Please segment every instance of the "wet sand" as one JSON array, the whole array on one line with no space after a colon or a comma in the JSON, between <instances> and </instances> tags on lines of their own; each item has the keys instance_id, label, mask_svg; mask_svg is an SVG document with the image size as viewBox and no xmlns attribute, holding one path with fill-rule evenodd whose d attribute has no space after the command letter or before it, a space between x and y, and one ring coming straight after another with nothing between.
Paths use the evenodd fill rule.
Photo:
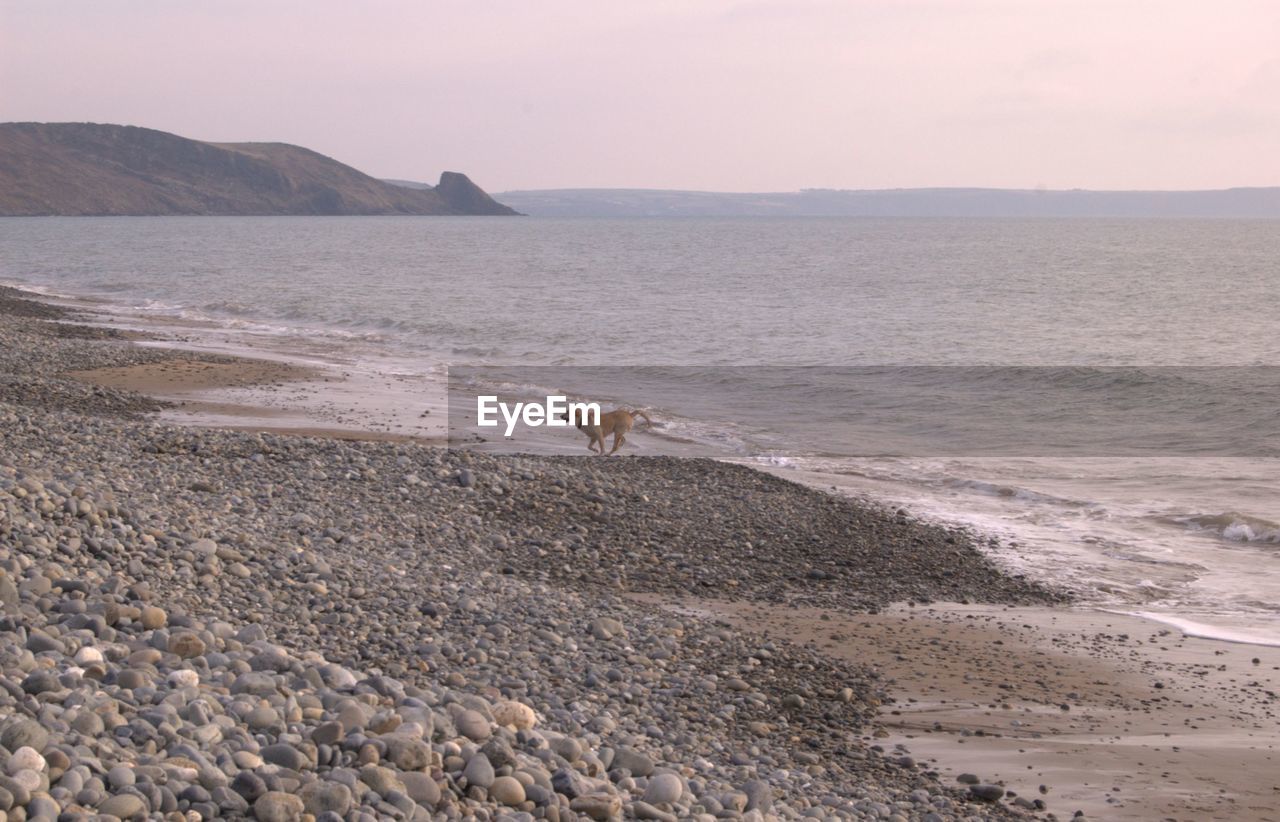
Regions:
<instances>
[{"instance_id":1,"label":"wet sand","mask_svg":"<svg viewBox=\"0 0 1280 822\"><path fill-rule=\"evenodd\" d=\"M165 421L202 427L366 441L415 441L445 445L445 410L429 391L417 392L417 382L405 377L349 372L338 367L304 364L282 359L260 359L236 355L209 360L204 352L192 351L192 357L120 367L71 372L63 375L90 384L140 393L172 405L160 413Z\"/></svg>"},{"instance_id":2,"label":"wet sand","mask_svg":"<svg viewBox=\"0 0 1280 822\"><path fill-rule=\"evenodd\" d=\"M278 361L245 359L234 362L216 362L193 358L172 360L114 368L104 368L85 371L69 372L66 376L109 387L135 391L165 399L187 396L212 389L270 385L279 385L283 382L321 378L323 372L318 369Z\"/></svg>"},{"instance_id":3,"label":"wet sand","mask_svg":"<svg viewBox=\"0 0 1280 822\"><path fill-rule=\"evenodd\" d=\"M1061 819L1083 810L1088 818L1126 820L1168 819L1278 820L1280 812L1280 648L1190 638L1173 629L1136 617L1079 609L963 605L897 606L880 614L839 614L830 611L689 598L669 607L709 615L733 626L816 647L835 658L866 664L879 671L892 700L881 707L885 750L910 756L952 781L964 772L1004 786L1021 797L1041 800Z\"/></svg>"}]
</instances>

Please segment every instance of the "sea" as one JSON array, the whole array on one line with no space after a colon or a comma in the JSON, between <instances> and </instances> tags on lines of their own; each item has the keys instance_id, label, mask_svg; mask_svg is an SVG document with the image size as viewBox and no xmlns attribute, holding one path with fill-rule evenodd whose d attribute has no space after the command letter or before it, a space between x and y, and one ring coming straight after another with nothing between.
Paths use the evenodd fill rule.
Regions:
<instances>
[{"instance_id":1,"label":"sea","mask_svg":"<svg viewBox=\"0 0 1280 822\"><path fill-rule=\"evenodd\" d=\"M120 321L163 324L198 343L202 336L339 363L346 373L417 378L530 398L551 390L650 413L655 425L632 433L623 454L688 453L733 460L973 531L1004 568L1074 590L1089 607L1143 615L1207 639L1280 645L1280 222L1267 220L751 218L155 218L13 218L0 220L0 281L55 297L86 301ZM585 454L585 440L569 431L560 438L488 443L490 447Z\"/></svg>"}]
</instances>

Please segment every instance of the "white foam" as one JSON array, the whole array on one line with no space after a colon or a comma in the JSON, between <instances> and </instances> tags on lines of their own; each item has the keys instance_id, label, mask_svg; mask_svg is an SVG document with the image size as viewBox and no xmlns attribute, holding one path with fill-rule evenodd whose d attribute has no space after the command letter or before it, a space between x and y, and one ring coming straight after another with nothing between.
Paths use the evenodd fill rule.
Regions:
<instances>
[{"instance_id":1,"label":"white foam","mask_svg":"<svg viewBox=\"0 0 1280 822\"><path fill-rule=\"evenodd\" d=\"M152 311L168 313L179 312L183 310L184 306L180 304L167 302L161 300L149 299L145 299L141 304L133 305L130 310L145 311Z\"/></svg>"},{"instance_id":2,"label":"white foam","mask_svg":"<svg viewBox=\"0 0 1280 822\"><path fill-rule=\"evenodd\" d=\"M1280 647L1280 633L1266 634L1207 624L1167 614L1144 611L1110 611L1140 617L1176 628L1189 637L1199 638L1243 644Z\"/></svg>"},{"instance_id":3,"label":"white foam","mask_svg":"<svg viewBox=\"0 0 1280 822\"><path fill-rule=\"evenodd\" d=\"M78 300L83 298L79 296L66 293L55 290L51 287L12 280L0 280L0 285L38 297L50 298L60 300Z\"/></svg>"},{"instance_id":4,"label":"white foam","mask_svg":"<svg viewBox=\"0 0 1280 822\"><path fill-rule=\"evenodd\" d=\"M1215 533L1223 539L1233 542L1258 543L1280 543L1280 527L1275 522L1233 511L1214 515L1202 515L1172 518L1176 522L1182 524L1193 531Z\"/></svg>"}]
</instances>

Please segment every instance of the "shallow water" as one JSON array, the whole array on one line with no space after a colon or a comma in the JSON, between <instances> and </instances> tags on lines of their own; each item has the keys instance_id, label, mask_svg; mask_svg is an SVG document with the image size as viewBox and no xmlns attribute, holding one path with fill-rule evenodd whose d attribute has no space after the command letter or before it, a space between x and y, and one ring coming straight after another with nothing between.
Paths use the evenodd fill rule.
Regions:
<instances>
[{"instance_id":1,"label":"shallow water","mask_svg":"<svg viewBox=\"0 0 1280 822\"><path fill-rule=\"evenodd\" d=\"M556 387L658 411L661 428L631 438L635 452L709 452L779 468L1004 537L997 555L1019 570L1077 588L1101 604L1195 623L1201 632L1250 641L1280 641L1280 478L1277 468L1280 346L1272 321L1280 307L1280 223L1264 221L743 219L613 220L353 218L0 219L0 280L103 300L117 311L215 324L294 347L301 338L350 365L429 374L442 363L501 365L508 387ZM634 370L564 372L558 379L531 378L528 365L640 367ZM987 366L971 372L914 367ZM848 366L905 366L867 373ZM1194 372L1152 366L1200 366Z\"/></svg>"}]
</instances>

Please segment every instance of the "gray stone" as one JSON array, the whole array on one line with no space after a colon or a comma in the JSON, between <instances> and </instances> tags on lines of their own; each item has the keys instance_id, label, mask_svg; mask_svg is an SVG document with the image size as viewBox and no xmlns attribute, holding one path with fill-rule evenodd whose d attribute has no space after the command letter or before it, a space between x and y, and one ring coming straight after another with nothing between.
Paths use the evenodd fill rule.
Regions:
<instances>
[{"instance_id":1,"label":"gray stone","mask_svg":"<svg viewBox=\"0 0 1280 822\"><path fill-rule=\"evenodd\" d=\"M592 621L590 628L590 632L594 638L607 641L620 636L625 636L626 631L622 623L615 619L607 617L600 617Z\"/></svg>"},{"instance_id":2,"label":"gray stone","mask_svg":"<svg viewBox=\"0 0 1280 822\"><path fill-rule=\"evenodd\" d=\"M48 670L42 670L31 673L23 680L21 686L23 691L29 694L36 695L59 690L61 686L55 674Z\"/></svg>"},{"instance_id":3,"label":"gray stone","mask_svg":"<svg viewBox=\"0 0 1280 822\"><path fill-rule=\"evenodd\" d=\"M519 764L515 754L510 745L501 736L495 736L481 747L481 752L485 755L496 770L506 766L515 769Z\"/></svg>"},{"instance_id":4,"label":"gray stone","mask_svg":"<svg viewBox=\"0 0 1280 822\"><path fill-rule=\"evenodd\" d=\"M570 763L577 761L582 757L582 747L578 741L571 737L562 737L553 741L550 746L553 751Z\"/></svg>"},{"instance_id":5,"label":"gray stone","mask_svg":"<svg viewBox=\"0 0 1280 822\"><path fill-rule=\"evenodd\" d=\"M671 804L676 802L682 794L684 789L683 783L680 777L672 773L663 773L651 776L643 796L645 802L656 804Z\"/></svg>"},{"instance_id":6,"label":"gray stone","mask_svg":"<svg viewBox=\"0 0 1280 822\"><path fill-rule=\"evenodd\" d=\"M251 771L244 770L237 774L230 784L230 788L249 802L253 802L268 791L267 787L263 778Z\"/></svg>"},{"instance_id":7,"label":"gray stone","mask_svg":"<svg viewBox=\"0 0 1280 822\"><path fill-rule=\"evenodd\" d=\"M477 752L467 763L463 773L469 785L476 785L486 788L490 787L495 779L495 773L492 765L483 753Z\"/></svg>"},{"instance_id":8,"label":"gray stone","mask_svg":"<svg viewBox=\"0 0 1280 822\"><path fill-rule=\"evenodd\" d=\"M103 733L105 728L103 720L99 715L89 710L81 710L71 722L71 727L76 731L86 736L93 737L99 736Z\"/></svg>"},{"instance_id":9,"label":"gray stone","mask_svg":"<svg viewBox=\"0 0 1280 822\"><path fill-rule=\"evenodd\" d=\"M107 782L114 788L120 788L135 785L136 777L134 769L123 765L119 765L110 769L107 774Z\"/></svg>"},{"instance_id":10,"label":"gray stone","mask_svg":"<svg viewBox=\"0 0 1280 822\"><path fill-rule=\"evenodd\" d=\"M643 801L638 801L632 804L631 811L635 818L645 820L658 820L658 822L677 822L678 818L675 814L667 813Z\"/></svg>"},{"instance_id":11,"label":"gray stone","mask_svg":"<svg viewBox=\"0 0 1280 822\"><path fill-rule=\"evenodd\" d=\"M243 815L248 813L250 807L249 803L244 797L227 787L216 787L210 791L211 800L217 803L219 809L225 812L224 815Z\"/></svg>"},{"instance_id":12,"label":"gray stone","mask_svg":"<svg viewBox=\"0 0 1280 822\"><path fill-rule=\"evenodd\" d=\"M306 754L289 744L285 743L277 743L263 747L259 753L265 761L286 768L296 771L305 770L309 765L309 759Z\"/></svg>"},{"instance_id":13,"label":"gray stone","mask_svg":"<svg viewBox=\"0 0 1280 822\"><path fill-rule=\"evenodd\" d=\"M2 571L0 571L0 607L6 613L13 614L17 613L20 605L20 596L17 588L10 577Z\"/></svg>"},{"instance_id":14,"label":"gray stone","mask_svg":"<svg viewBox=\"0 0 1280 822\"><path fill-rule=\"evenodd\" d=\"M330 721L320 725L311 733L311 741L318 745L331 745L336 743L344 737L345 733L344 728L342 723L337 721Z\"/></svg>"},{"instance_id":15,"label":"gray stone","mask_svg":"<svg viewBox=\"0 0 1280 822\"><path fill-rule=\"evenodd\" d=\"M599 822L604 822L620 817L622 810L621 799L616 795L604 793L591 793L571 800L570 809L576 813L583 814Z\"/></svg>"},{"instance_id":16,"label":"gray stone","mask_svg":"<svg viewBox=\"0 0 1280 822\"><path fill-rule=\"evenodd\" d=\"M49 734L38 722L25 718L18 718L11 721L0 734L0 745L11 751L27 746L41 752L48 746Z\"/></svg>"},{"instance_id":17,"label":"gray stone","mask_svg":"<svg viewBox=\"0 0 1280 822\"><path fill-rule=\"evenodd\" d=\"M482 714L474 710L461 711L455 721L458 732L476 742L482 742L488 739L491 734L490 723Z\"/></svg>"},{"instance_id":18,"label":"gray stone","mask_svg":"<svg viewBox=\"0 0 1280 822\"><path fill-rule=\"evenodd\" d=\"M434 808L440 801L442 793L438 785L427 773L420 772L402 773L401 779L405 789L405 793L416 802L428 808Z\"/></svg>"},{"instance_id":19,"label":"gray stone","mask_svg":"<svg viewBox=\"0 0 1280 822\"><path fill-rule=\"evenodd\" d=\"M424 769L431 763L431 751L429 746L421 740L403 737L390 736L383 738L387 746L387 757L400 769L406 771L416 771Z\"/></svg>"},{"instance_id":20,"label":"gray stone","mask_svg":"<svg viewBox=\"0 0 1280 822\"><path fill-rule=\"evenodd\" d=\"M54 651L61 654L66 652L65 644L37 627L29 630L26 648L34 653Z\"/></svg>"},{"instance_id":21,"label":"gray stone","mask_svg":"<svg viewBox=\"0 0 1280 822\"><path fill-rule=\"evenodd\" d=\"M188 632L181 632L171 636L168 643L168 651L184 659L202 656L206 650L206 645L196 634Z\"/></svg>"},{"instance_id":22,"label":"gray stone","mask_svg":"<svg viewBox=\"0 0 1280 822\"><path fill-rule=\"evenodd\" d=\"M1005 790L1001 786L988 784L977 784L969 786L969 792L975 797L984 801L993 802L997 801L1004 796Z\"/></svg>"},{"instance_id":23,"label":"gray stone","mask_svg":"<svg viewBox=\"0 0 1280 822\"><path fill-rule=\"evenodd\" d=\"M494 779L489 787L489 794L492 799L507 806L514 807L525 801L526 796L524 787L520 781L510 776L502 776Z\"/></svg>"},{"instance_id":24,"label":"gray stone","mask_svg":"<svg viewBox=\"0 0 1280 822\"><path fill-rule=\"evenodd\" d=\"M184 789L179 793L178 798L194 803L201 802L208 802L212 800L212 796L210 792L199 785L190 785Z\"/></svg>"},{"instance_id":25,"label":"gray stone","mask_svg":"<svg viewBox=\"0 0 1280 822\"><path fill-rule=\"evenodd\" d=\"M266 706L260 706L249 712L245 719L246 723L252 730L264 730L273 728L280 724L280 718L277 712L273 708Z\"/></svg>"},{"instance_id":26,"label":"gray stone","mask_svg":"<svg viewBox=\"0 0 1280 822\"><path fill-rule=\"evenodd\" d=\"M264 794L255 801L253 805L254 817L262 822L300 822L304 810L303 801L297 796L278 791L271 791Z\"/></svg>"},{"instance_id":27,"label":"gray stone","mask_svg":"<svg viewBox=\"0 0 1280 822\"><path fill-rule=\"evenodd\" d=\"M397 773L389 768L375 765L367 765L359 771L360 780L380 795L385 797L391 790L397 790L407 794L406 786Z\"/></svg>"},{"instance_id":28,"label":"gray stone","mask_svg":"<svg viewBox=\"0 0 1280 822\"><path fill-rule=\"evenodd\" d=\"M768 813L772 810L773 798L773 789L765 782L761 780L750 780L742 786L742 791L747 797L746 811L758 810L762 813Z\"/></svg>"},{"instance_id":29,"label":"gray stone","mask_svg":"<svg viewBox=\"0 0 1280 822\"><path fill-rule=\"evenodd\" d=\"M352 807L353 800L351 792L346 785L330 781L316 781L303 786L299 792L299 796L307 813L318 816L326 812L332 812L344 817Z\"/></svg>"},{"instance_id":30,"label":"gray stone","mask_svg":"<svg viewBox=\"0 0 1280 822\"><path fill-rule=\"evenodd\" d=\"M55 820L59 817L61 809L55 801L47 795L41 795L32 798L26 808L27 818L31 820L43 819L48 820Z\"/></svg>"},{"instance_id":31,"label":"gray stone","mask_svg":"<svg viewBox=\"0 0 1280 822\"><path fill-rule=\"evenodd\" d=\"M553 789L556 793L561 794L570 799L587 794L590 790L584 777L575 770L561 768L554 773L551 780Z\"/></svg>"},{"instance_id":32,"label":"gray stone","mask_svg":"<svg viewBox=\"0 0 1280 822\"><path fill-rule=\"evenodd\" d=\"M118 794L108 798L99 805L97 809L99 813L117 817L121 819L132 819L147 814L147 806L141 798L133 794Z\"/></svg>"},{"instance_id":33,"label":"gray stone","mask_svg":"<svg viewBox=\"0 0 1280 822\"><path fill-rule=\"evenodd\" d=\"M646 777L653 773L654 765L652 759L643 753L627 747L621 747L616 750L611 767L613 769L626 769L631 775L639 777Z\"/></svg>"},{"instance_id":34,"label":"gray stone","mask_svg":"<svg viewBox=\"0 0 1280 822\"><path fill-rule=\"evenodd\" d=\"M12 778L6 775L0 774L0 790L4 790L12 799L13 805L18 806L26 805L30 800L30 790Z\"/></svg>"}]
</instances>

